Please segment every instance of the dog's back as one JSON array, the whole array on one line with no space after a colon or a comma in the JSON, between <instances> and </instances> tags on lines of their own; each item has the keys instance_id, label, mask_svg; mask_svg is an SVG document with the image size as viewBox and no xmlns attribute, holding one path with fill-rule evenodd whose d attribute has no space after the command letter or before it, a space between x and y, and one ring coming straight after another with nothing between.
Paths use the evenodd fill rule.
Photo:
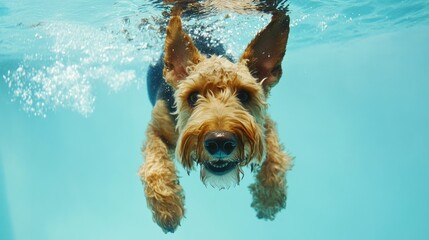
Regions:
<instances>
[{"instance_id":1,"label":"dog's back","mask_svg":"<svg viewBox=\"0 0 429 240\"><path fill-rule=\"evenodd\" d=\"M147 75L147 86L149 98L153 106L158 99L162 99L168 102L169 106L170 112L174 112L176 110L174 104L174 92L171 86L167 84L163 77L164 59L164 54L162 54L159 59L155 65L150 65ZM214 55L220 56L221 55L232 61L232 57L226 54L226 51L223 45L220 43L214 46L211 45L212 41L211 37L195 36L193 40L195 45L201 52L207 56Z\"/></svg>"}]
</instances>

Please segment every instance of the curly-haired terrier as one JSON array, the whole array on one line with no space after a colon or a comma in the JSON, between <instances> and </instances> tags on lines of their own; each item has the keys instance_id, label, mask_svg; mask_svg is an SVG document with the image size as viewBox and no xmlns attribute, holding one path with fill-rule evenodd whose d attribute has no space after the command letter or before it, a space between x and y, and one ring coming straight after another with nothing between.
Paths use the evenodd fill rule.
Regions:
<instances>
[{"instance_id":1,"label":"curly-haired terrier","mask_svg":"<svg viewBox=\"0 0 429 240\"><path fill-rule=\"evenodd\" d=\"M285 53L289 30L289 16L283 13L273 14L271 21L249 44L237 63L233 63L225 56L221 56L223 49L204 54L206 44L200 44L204 50L197 50L199 39L193 42L189 35L183 31L180 16L172 16L167 27L164 55L158 66L163 66L163 74L151 68L148 81L150 97L153 104L152 118L146 131L147 138L142 150L145 161L139 172L144 188L148 206L152 212L154 220L166 232L173 232L179 224L184 215L184 195L173 159L176 158L188 172L199 166L202 183L221 189L237 185L242 177L242 167L249 166L256 172L256 181L249 187L253 197L252 207L256 210L258 218L274 219L276 213L285 207L286 195L286 172L291 166L291 157L284 152L276 131L274 122L267 114L267 98L272 87L278 83L282 73L281 63Z\"/></svg>"}]
</instances>

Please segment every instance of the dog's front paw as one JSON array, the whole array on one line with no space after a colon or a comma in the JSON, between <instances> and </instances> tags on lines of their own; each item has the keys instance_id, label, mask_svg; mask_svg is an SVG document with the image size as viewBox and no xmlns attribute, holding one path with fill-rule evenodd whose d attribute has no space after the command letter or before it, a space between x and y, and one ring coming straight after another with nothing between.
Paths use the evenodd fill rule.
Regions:
<instances>
[{"instance_id":1,"label":"dog's front paw","mask_svg":"<svg viewBox=\"0 0 429 240\"><path fill-rule=\"evenodd\" d=\"M171 180L171 178L161 177L155 174L145 177L145 192L148 205L152 212L154 221L160 226L165 233L170 232L174 232L180 224L180 222L184 215L184 197L182 189L176 180Z\"/></svg>"},{"instance_id":2,"label":"dog's front paw","mask_svg":"<svg viewBox=\"0 0 429 240\"><path fill-rule=\"evenodd\" d=\"M184 209L182 204L177 199L170 202L160 202L158 201L155 205L153 209L153 216L154 220L162 229L166 233L170 232L172 233L176 230L179 225L180 227L180 222L184 214Z\"/></svg>"},{"instance_id":3,"label":"dog's front paw","mask_svg":"<svg viewBox=\"0 0 429 240\"><path fill-rule=\"evenodd\" d=\"M257 213L257 217L261 219L274 220L276 214L280 211L285 208L286 204L286 188L284 184L280 184L271 186L266 186L259 182L254 183L249 186L251 192L253 196L253 200L251 206L255 209Z\"/></svg>"}]
</instances>

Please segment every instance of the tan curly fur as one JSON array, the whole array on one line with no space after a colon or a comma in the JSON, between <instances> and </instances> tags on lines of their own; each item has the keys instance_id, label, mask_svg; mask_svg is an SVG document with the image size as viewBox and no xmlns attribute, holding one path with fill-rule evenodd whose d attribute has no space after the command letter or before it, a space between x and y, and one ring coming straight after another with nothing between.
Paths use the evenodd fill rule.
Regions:
<instances>
[{"instance_id":1,"label":"tan curly fur","mask_svg":"<svg viewBox=\"0 0 429 240\"><path fill-rule=\"evenodd\" d=\"M247 166L256 167L255 182L249 188L253 196L252 207L257 211L257 217L272 220L279 211L286 206L286 172L290 169L292 160L283 149L276 132L274 121L268 116L266 100L272 87L279 81L282 72L281 64L286 48L289 30L289 16L282 14L275 14L266 28L255 37L246 49L238 63L233 63L225 58L216 56L207 57L201 54L194 45L191 38L183 31L180 16L173 16L170 20L167 32L164 54L164 79L175 90L174 97L177 111L170 114L168 103L161 99L157 101L152 112L152 119L147 129L146 135L147 139L142 149L144 162L139 172L145 191L148 206L152 212L154 220L165 232L173 232L178 226L185 213L183 188L180 186L173 158L176 158L187 171L191 171L199 165L202 182L219 188L228 188L239 183L242 172L241 168ZM220 130L233 136L236 143L230 154L221 158L210 152L204 140L209 134ZM228 165L228 171L213 174L209 164L219 164ZM244 92L246 97L245 102L239 95ZM195 98L193 103L188 102L192 94ZM176 122L171 116L177 114Z\"/></svg>"}]
</instances>

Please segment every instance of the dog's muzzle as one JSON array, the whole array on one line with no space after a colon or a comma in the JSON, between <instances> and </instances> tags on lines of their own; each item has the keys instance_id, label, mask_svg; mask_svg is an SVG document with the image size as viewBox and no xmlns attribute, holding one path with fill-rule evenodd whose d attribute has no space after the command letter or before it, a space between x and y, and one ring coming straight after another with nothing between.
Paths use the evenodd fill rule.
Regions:
<instances>
[{"instance_id":1,"label":"dog's muzzle","mask_svg":"<svg viewBox=\"0 0 429 240\"><path fill-rule=\"evenodd\" d=\"M208 132L204 137L204 148L209 158L201 164L200 176L204 184L208 184L216 188L223 189L239 184L241 170L239 165L240 161L239 159L235 159L238 147L237 148L238 143L237 136L233 133L228 131L218 130Z\"/></svg>"}]
</instances>

